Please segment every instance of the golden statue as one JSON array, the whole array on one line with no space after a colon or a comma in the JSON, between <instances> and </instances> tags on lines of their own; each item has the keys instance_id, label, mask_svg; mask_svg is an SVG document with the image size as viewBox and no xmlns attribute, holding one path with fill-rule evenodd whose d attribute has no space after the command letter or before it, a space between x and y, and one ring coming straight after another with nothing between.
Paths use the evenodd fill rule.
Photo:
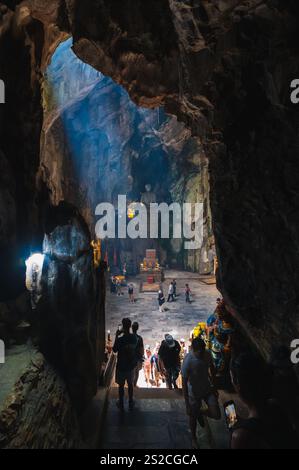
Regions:
<instances>
[{"instance_id":1,"label":"golden statue","mask_svg":"<svg viewBox=\"0 0 299 470\"><path fill-rule=\"evenodd\" d=\"M101 259L101 240L99 239L95 240L92 240L91 245L93 249L94 261L94 266L97 267L99 266Z\"/></svg>"}]
</instances>

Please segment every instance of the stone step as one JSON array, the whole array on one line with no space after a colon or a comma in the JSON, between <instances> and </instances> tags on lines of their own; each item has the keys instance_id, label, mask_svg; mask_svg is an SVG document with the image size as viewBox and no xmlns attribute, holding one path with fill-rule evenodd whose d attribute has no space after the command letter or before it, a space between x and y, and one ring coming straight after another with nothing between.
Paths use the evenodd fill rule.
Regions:
<instances>
[{"instance_id":1,"label":"stone step","mask_svg":"<svg viewBox=\"0 0 299 470\"><path fill-rule=\"evenodd\" d=\"M163 399L174 400L172 399L179 400L183 400L182 391L181 389L174 390L170 390L165 388L134 388L134 395L136 400L145 399L157 399L155 400ZM110 393L110 399L117 399L118 395L118 390L117 386L112 386Z\"/></svg>"}]
</instances>

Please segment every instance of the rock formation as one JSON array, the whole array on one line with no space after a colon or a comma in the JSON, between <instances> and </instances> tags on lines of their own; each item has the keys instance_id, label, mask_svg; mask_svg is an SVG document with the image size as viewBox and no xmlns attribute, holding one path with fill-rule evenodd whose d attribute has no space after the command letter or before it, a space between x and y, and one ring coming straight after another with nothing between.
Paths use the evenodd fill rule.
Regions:
<instances>
[{"instance_id":1,"label":"rock formation","mask_svg":"<svg viewBox=\"0 0 299 470\"><path fill-rule=\"evenodd\" d=\"M21 259L26 257L31 247L41 246L43 237L42 210L50 201L49 190L40 177L40 140L43 113L41 102L42 76L58 43L69 34L74 38L74 50L79 58L126 88L132 100L139 105L151 108L163 105L168 113L176 115L200 141L209 164L213 225L219 261L218 285L236 318L250 339L264 356L268 357L274 343L287 345L299 334L298 311L299 235L298 108L290 103L290 82L299 75L299 57L296 39L299 23L299 8L297 0L146 0L85 0L55 0L51 2L26 0L1 2L0 7L0 71L7 88L7 104L0 108L1 136L1 187L0 208L1 300L15 299L22 291L23 268L19 268Z\"/></svg>"},{"instance_id":2,"label":"rock formation","mask_svg":"<svg viewBox=\"0 0 299 470\"><path fill-rule=\"evenodd\" d=\"M136 106L123 88L79 60L70 49L73 40L67 40L58 47L47 69L44 87L45 115L41 151L41 178L49 189L51 202L55 205L64 199L77 206L87 222L92 234L96 225L95 208L99 202L111 202L117 206L117 195L127 195L128 201L140 201L146 184L150 184L156 196L157 202L204 202L207 214L210 212L207 163L203 149L198 139L191 137L191 132L174 117L166 116L163 109L150 110ZM127 264L137 266L144 257L145 249L151 246L152 241L128 241L118 242L118 247ZM160 260L171 264L172 259L177 266L178 252L172 253L171 244L164 243L164 251L157 245ZM191 252L184 266L196 270L202 269L200 253ZM205 226L205 242L203 250L207 251L206 244L211 233L211 217L207 216ZM182 267L185 255L182 244L179 245Z\"/></svg>"}]
</instances>

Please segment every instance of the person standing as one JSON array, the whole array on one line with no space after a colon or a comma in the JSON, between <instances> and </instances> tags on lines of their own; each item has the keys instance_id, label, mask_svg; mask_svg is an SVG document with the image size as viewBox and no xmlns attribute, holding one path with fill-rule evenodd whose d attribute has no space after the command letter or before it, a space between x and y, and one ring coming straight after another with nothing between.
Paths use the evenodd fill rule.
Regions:
<instances>
[{"instance_id":1,"label":"person standing","mask_svg":"<svg viewBox=\"0 0 299 470\"><path fill-rule=\"evenodd\" d=\"M210 352L206 350L205 342L200 338L196 338L192 340L191 351L185 357L182 368L182 374L183 392L185 400L187 413L189 417L192 437L192 444L194 448L198 448L197 437L196 438L197 421L204 428L204 415L219 421L221 414L218 402L218 394L214 386L215 376L215 370ZM207 411L200 409L204 400L208 407Z\"/></svg>"},{"instance_id":2,"label":"person standing","mask_svg":"<svg viewBox=\"0 0 299 470\"><path fill-rule=\"evenodd\" d=\"M178 378L180 371L181 364L180 363L180 354L181 348L178 342L170 335L166 333L165 340L163 340L158 352L160 369L163 374L165 375L168 388L170 389L174 388L178 388L176 382Z\"/></svg>"},{"instance_id":3,"label":"person standing","mask_svg":"<svg viewBox=\"0 0 299 470\"><path fill-rule=\"evenodd\" d=\"M116 282L116 291L118 296L121 296L122 292L121 287L121 282L118 278Z\"/></svg>"},{"instance_id":4,"label":"person standing","mask_svg":"<svg viewBox=\"0 0 299 470\"><path fill-rule=\"evenodd\" d=\"M151 375L152 379L155 384L156 388L160 386L160 381L161 377L159 363L159 358L158 353L160 345L159 343L156 343L156 346L154 350L153 354L151 358Z\"/></svg>"},{"instance_id":5,"label":"person standing","mask_svg":"<svg viewBox=\"0 0 299 470\"><path fill-rule=\"evenodd\" d=\"M131 321L128 317L122 320L122 330L117 329L113 351L117 356L116 374L115 379L119 387L119 399L117 403L118 407L122 412L124 409L124 404L125 382L128 386L129 404L129 408L132 409L134 405L133 394L134 377L135 371L138 361L138 339L135 334L130 333Z\"/></svg>"},{"instance_id":6,"label":"person standing","mask_svg":"<svg viewBox=\"0 0 299 470\"><path fill-rule=\"evenodd\" d=\"M132 283L131 283L128 288L129 300L132 303L134 303L134 287Z\"/></svg>"},{"instance_id":7,"label":"person standing","mask_svg":"<svg viewBox=\"0 0 299 470\"><path fill-rule=\"evenodd\" d=\"M177 295L177 290L176 292L177 286L176 279L173 279L172 283L173 285L173 295L175 299Z\"/></svg>"},{"instance_id":8,"label":"person standing","mask_svg":"<svg viewBox=\"0 0 299 470\"><path fill-rule=\"evenodd\" d=\"M173 282L171 282L169 286L168 293L168 297L167 302L170 302L170 298L172 302L173 300L174 302L174 291Z\"/></svg>"},{"instance_id":9,"label":"person standing","mask_svg":"<svg viewBox=\"0 0 299 470\"><path fill-rule=\"evenodd\" d=\"M136 387L138 382L140 370L142 370L143 366L144 356L144 344L142 336L141 336L137 333L139 329L139 325L137 321L132 324L132 329L133 333L136 337L138 342L137 347L137 364L135 369L134 378L134 386Z\"/></svg>"},{"instance_id":10,"label":"person standing","mask_svg":"<svg viewBox=\"0 0 299 470\"><path fill-rule=\"evenodd\" d=\"M164 310L164 307L163 306L165 302L165 298L162 290L160 289L158 294L158 298L159 310L161 314Z\"/></svg>"},{"instance_id":11,"label":"person standing","mask_svg":"<svg viewBox=\"0 0 299 470\"><path fill-rule=\"evenodd\" d=\"M149 387L151 378L151 359L152 355L151 350L149 345L147 345L145 351L145 357L143 366L145 379L147 386L148 387Z\"/></svg>"},{"instance_id":12,"label":"person standing","mask_svg":"<svg viewBox=\"0 0 299 470\"><path fill-rule=\"evenodd\" d=\"M185 297L186 303L191 303L191 297L190 299L191 294L191 290L188 283L187 285L186 283L185 288Z\"/></svg>"}]
</instances>

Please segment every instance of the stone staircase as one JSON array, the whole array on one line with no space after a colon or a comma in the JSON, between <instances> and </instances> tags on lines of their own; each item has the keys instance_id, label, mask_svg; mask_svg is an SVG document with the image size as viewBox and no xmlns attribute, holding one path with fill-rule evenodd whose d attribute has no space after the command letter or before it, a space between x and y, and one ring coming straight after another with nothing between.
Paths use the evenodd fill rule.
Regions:
<instances>
[{"instance_id":1,"label":"stone staircase","mask_svg":"<svg viewBox=\"0 0 299 470\"><path fill-rule=\"evenodd\" d=\"M191 435L188 424L188 417L186 416L185 405L181 390L172 391L166 389L148 388L138 388L135 393L136 405L133 411L129 411L126 402L125 412L121 413L116 406L117 396L117 389L114 385L111 389L107 412L103 425L102 440L99 448L106 449L191 449ZM198 441L201 449L228 448L228 434L223 420L216 422L208 419L204 429L198 427Z\"/></svg>"}]
</instances>

